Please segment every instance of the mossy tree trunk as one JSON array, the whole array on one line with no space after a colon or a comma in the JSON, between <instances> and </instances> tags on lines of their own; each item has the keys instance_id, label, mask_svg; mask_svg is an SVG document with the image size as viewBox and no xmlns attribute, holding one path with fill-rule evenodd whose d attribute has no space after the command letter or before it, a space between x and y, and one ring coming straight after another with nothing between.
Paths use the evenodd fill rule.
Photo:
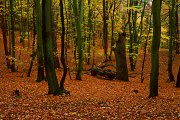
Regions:
<instances>
[{"instance_id":1,"label":"mossy tree trunk","mask_svg":"<svg viewBox=\"0 0 180 120\"><path fill-rule=\"evenodd\" d=\"M115 15L116 5L116 1L114 0L113 3L113 10L111 18L111 48L109 58L109 60L111 60L113 49L114 43L115 45L114 35L114 31L115 19Z\"/></svg>"},{"instance_id":2,"label":"mossy tree trunk","mask_svg":"<svg viewBox=\"0 0 180 120\"><path fill-rule=\"evenodd\" d=\"M116 79L124 81L129 81L128 76L128 70L126 60L126 33L119 33L118 38L118 40L116 42L116 48L114 50L116 61Z\"/></svg>"},{"instance_id":3,"label":"mossy tree trunk","mask_svg":"<svg viewBox=\"0 0 180 120\"><path fill-rule=\"evenodd\" d=\"M87 44L88 42L87 49L87 55L88 53L87 57L87 61L88 65L90 64L90 60L91 54L90 55L91 47L91 39L93 38L92 34L93 26L92 22L93 24L93 19L92 21L93 17L92 2L91 0L88 0L88 31Z\"/></svg>"},{"instance_id":4,"label":"mossy tree trunk","mask_svg":"<svg viewBox=\"0 0 180 120\"><path fill-rule=\"evenodd\" d=\"M52 24L51 19L52 21L51 11L52 13L51 8L52 0L42 0L42 6L44 6L45 10L42 18L44 18L42 24L43 22L43 34L44 38L43 42L44 48L44 54L45 68L46 76L48 83L48 93L51 94L58 95L59 93L59 87L57 78L54 65L53 53L52 38Z\"/></svg>"},{"instance_id":5,"label":"mossy tree trunk","mask_svg":"<svg viewBox=\"0 0 180 120\"><path fill-rule=\"evenodd\" d=\"M42 31L42 12L40 2L40 0L34 0L35 8L36 19L36 23L37 39L37 59L38 67L37 80L35 81L40 82L44 80L44 66L43 51L43 46Z\"/></svg>"},{"instance_id":6,"label":"mossy tree trunk","mask_svg":"<svg viewBox=\"0 0 180 120\"><path fill-rule=\"evenodd\" d=\"M161 19L160 21L161 6L162 0L153 0L152 6L153 20L153 37L151 49L151 66L150 83L150 92L149 97L153 97L158 96L158 84L159 68L159 50L161 35Z\"/></svg>"},{"instance_id":7,"label":"mossy tree trunk","mask_svg":"<svg viewBox=\"0 0 180 120\"><path fill-rule=\"evenodd\" d=\"M83 0L77 1L79 0L73 0L73 9L75 17L75 21L76 29L77 40L76 43L77 41L78 53L78 65L76 77L77 80L81 80L82 79L82 75L83 61L83 46L82 42L83 44L82 35L82 30L81 32L82 28L82 24L81 26L82 22L83 10L84 9L83 4L84 6Z\"/></svg>"}]
</instances>

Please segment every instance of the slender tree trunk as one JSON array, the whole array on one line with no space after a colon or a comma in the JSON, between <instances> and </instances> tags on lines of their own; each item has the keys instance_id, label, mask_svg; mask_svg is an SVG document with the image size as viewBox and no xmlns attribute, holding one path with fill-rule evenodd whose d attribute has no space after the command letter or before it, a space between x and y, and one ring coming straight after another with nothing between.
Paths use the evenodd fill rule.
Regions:
<instances>
[{"instance_id":1,"label":"slender tree trunk","mask_svg":"<svg viewBox=\"0 0 180 120\"><path fill-rule=\"evenodd\" d=\"M84 7L83 6L83 0L80 0L80 4L79 5L77 0L73 0L73 4L75 19L76 26L77 38L78 54L79 55L78 58L78 68L77 72L76 77L77 80L81 80L82 78L81 79L82 75L83 61L83 48L82 41L83 43L82 38L82 34L81 29L82 31L82 24L81 26L82 21L83 11ZM81 7L78 7L79 6Z\"/></svg>"},{"instance_id":2,"label":"slender tree trunk","mask_svg":"<svg viewBox=\"0 0 180 120\"><path fill-rule=\"evenodd\" d=\"M29 14L30 10L29 12L30 4L29 0L27 0L27 26L28 40L28 48L30 48L30 19L28 18L30 18Z\"/></svg>"},{"instance_id":3,"label":"slender tree trunk","mask_svg":"<svg viewBox=\"0 0 180 120\"><path fill-rule=\"evenodd\" d=\"M116 60L116 79L124 81L129 81L128 76L128 70L126 60L126 33L119 33L118 40L116 42L116 47L114 51Z\"/></svg>"},{"instance_id":4,"label":"slender tree trunk","mask_svg":"<svg viewBox=\"0 0 180 120\"><path fill-rule=\"evenodd\" d=\"M60 84L60 94L64 93L65 93L65 94L70 92L66 90L64 88L64 83L66 78L67 72L67 67L65 59L65 46L64 48L65 42L64 44L65 38L65 28L64 21L63 6L63 2L64 1L60 0L60 12L62 25L62 29L61 42L61 60L63 67L64 70L62 78Z\"/></svg>"},{"instance_id":5,"label":"slender tree trunk","mask_svg":"<svg viewBox=\"0 0 180 120\"><path fill-rule=\"evenodd\" d=\"M132 10L131 11L130 9L129 14L133 14L128 16L132 18L132 22L129 21L129 26L130 30L129 28L130 36L130 41L129 41L130 43L129 52L130 66L132 71L134 71L136 67L138 52L138 43L137 38L138 40L137 25L137 13L139 12ZM138 4L138 1L135 1L131 0L130 3L130 7L134 5L135 6L139 5Z\"/></svg>"},{"instance_id":6,"label":"slender tree trunk","mask_svg":"<svg viewBox=\"0 0 180 120\"><path fill-rule=\"evenodd\" d=\"M158 96L158 84L159 68L159 50L161 35L161 22L160 18L161 6L162 0L153 0L152 6L153 20L153 37L151 49L151 66L150 83L150 92L149 97L153 97Z\"/></svg>"},{"instance_id":7,"label":"slender tree trunk","mask_svg":"<svg viewBox=\"0 0 180 120\"><path fill-rule=\"evenodd\" d=\"M108 47L108 37L107 39L108 33L108 31L107 28L108 30L107 26L108 28L107 19L108 18L107 15L106 11L107 7L107 3L109 3L105 0L103 0L103 45L104 49L105 61L108 61L108 53L107 55Z\"/></svg>"},{"instance_id":8,"label":"slender tree trunk","mask_svg":"<svg viewBox=\"0 0 180 120\"><path fill-rule=\"evenodd\" d=\"M87 52L88 56L87 57L87 62L89 66L90 63L90 57L91 57L90 53L91 45L92 31L92 15L93 13L91 4L91 0L88 0L88 29L89 27L88 32L88 36L87 43L88 41Z\"/></svg>"},{"instance_id":9,"label":"slender tree trunk","mask_svg":"<svg viewBox=\"0 0 180 120\"><path fill-rule=\"evenodd\" d=\"M178 0L176 0L176 5L177 3L176 8L176 54L180 54L180 49L179 51L180 45L180 38L179 25L179 14L178 16L179 12L178 14L179 9L178 8L179 4L177 4L178 2Z\"/></svg>"},{"instance_id":10,"label":"slender tree trunk","mask_svg":"<svg viewBox=\"0 0 180 120\"><path fill-rule=\"evenodd\" d=\"M13 3L14 5L13 1L15 0L10 0L10 8L11 22L11 41L12 45L11 43L12 53L12 57L13 59L12 60L11 71L14 72L16 71L15 64L15 35L14 30L15 32L14 23L14 16Z\"/></svg>"},{"instance_id":11,"label":"slender tree trunk","mask_svg":"<svg viewBox=\"0 0 180 120\"><path fill-rule=\"evenodd\" d=\"M175 14L174 10L175 4L175 0L172 0L172 6L170 7L169 14L169 30L170 36L169 45L168 60L168 75L169 77L168 81L170 82L174 81L174 76L172 72L172 67L173 59L172 61L173 57L172 54L173 46L173 42L175 39L175 28L174 30L175 26Z\"/></svg>"},{"instance_id":12,"label":"slender tree trunk","mask_svg":"<svg viewBox=\"0 0 180 120\"><path fill-rule=\"evenodd\" d=\"M149 23L149 27L148 32L146 38L146 40L144 46L144 55L142 64L141 77L141 83L143 83L144 79L144 67L146 58L147 44L148 46L149 35L151 31L151 18L152 14L150 17ZM148 19L148 18L147 17L147 19Z\"/></svg>"},{"instance_id":13,"label":"slender tree trunk","mask_svg":"<svg viewBox=\"0 0 180 120\"><path fill-rule=\"evenodd\" d=\"M29 70L28 69L27 77L31 77L30 76L32 69L33 65L36 55L35 45L36 41L35 43L36 37L36 32L35 28L36 30L35 24L36 20L35 22L35 15L34 6L33 9L33 40L32 47L32 51L31 58L32 56L31 60Z\"/></svg>"},{"instance_id":14,"label":"slender tree trunk","mask_svg":"<svg viewBox=\"0 0 180 120\"><path fill-rule=\"evenodd\" d=\"M37 59L38 67L37 80L35 81L39 82L43 81L45 77L44 74L44 61L43 56L44 58L43 53L43 40L42 35L43 37L42 32L42 13L41 9L40 0L34 0L35 6L36 22L37 39Z\"/></svg>"}]
</instances>

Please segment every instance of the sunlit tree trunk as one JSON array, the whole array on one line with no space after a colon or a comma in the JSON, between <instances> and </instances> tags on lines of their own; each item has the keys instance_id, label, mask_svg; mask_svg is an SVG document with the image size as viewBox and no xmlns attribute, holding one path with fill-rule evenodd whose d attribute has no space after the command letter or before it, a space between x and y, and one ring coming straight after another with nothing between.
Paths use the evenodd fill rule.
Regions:
<instances>
[{"instance_id":1,"label":"sunlit tree trunk","mask_svg":"<svg viewBox=\"0 0 180 120\"><path fill-rule=\"evenodd\" d=\"M113 3L113 12L111 18L111 52L110 50L109 60L111 60L112 53L115 42L114 37L114 31L115 17L115 13L116 5L116 1L114 0Z\"/></svg>"},{"instance_id":2,"label":"sunlit tree trunk","mask_svg":"<svg viewBox=\"0 0 180 120\"><path fill-rule=\"evenodd\" d=\"M153 20L153 37L151 49L151 66L150 83L150 92L149 97L159 96L158 95L158 84L159 68L159 50L161 35L161 19L160 21L161 6L162 0L153 0L152 6Z\"/></svg>"}]
</instances>

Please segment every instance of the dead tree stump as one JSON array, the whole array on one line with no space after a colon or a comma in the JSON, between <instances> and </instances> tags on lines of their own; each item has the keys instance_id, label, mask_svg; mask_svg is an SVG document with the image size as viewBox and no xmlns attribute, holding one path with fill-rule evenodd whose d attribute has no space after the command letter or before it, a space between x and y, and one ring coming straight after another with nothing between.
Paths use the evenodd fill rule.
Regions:
<instances>
[{"instance_id":1,"label":"dead tree stump","mask_svg":"<svg viewBox=\"0 0 180 120\"><path fill-rule=\"evenodd\" d=\"M124 81L129 81L128 76L128 70L126 60L126 45L125 47L126 43L126 33L119 33L118 36L118 40L116 42L116 48L114 48L115 57L116 61L116 79Z\"/></svg>"}]
</instances>

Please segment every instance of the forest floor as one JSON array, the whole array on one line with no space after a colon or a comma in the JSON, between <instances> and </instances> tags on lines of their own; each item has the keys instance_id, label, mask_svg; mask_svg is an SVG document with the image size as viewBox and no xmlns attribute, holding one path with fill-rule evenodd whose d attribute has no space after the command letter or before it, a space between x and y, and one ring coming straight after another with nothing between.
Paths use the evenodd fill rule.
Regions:
<instances>
[{"instance_id":1,"label":"forest floor","mask_svg":"<svg viewBox=\"0 0 180 120\"><path fill-rule=\"evenodd\" d=\"M167 80L168 79L167 66L168 50L164 49L160 49L160 60L159 83L159 96L154 98L148 98L149 93L150 65L150 55L148 52L147 55L144 71L144 83L141 83L140 78L142 60L143 56L143 52L141 50L138 57L137 67L134 72L129 72L130 76L129 78L130 82L125 82L114 80L106 80L91 76L88 71L84 71L83 73L82 81L75 80L75 66L71 60L73 60L73 55L71 55L72 51L69 51L68 56L68 62L70 67L72 79L72 81L68 74L65 83L65 88L70 91L70 95L62 96L58 96L48 95L48 87L47 82L41 82L39 83L35 82L37 73L37 62L33 67L31 77L26 77L26 73L29 66L30 60L30 55L31 50L21 49L21 53L20 61L22 61L18 63L18 72L12 73L6 66L5 56L2 43L2 39L0 39L0 109L0 120L15 120L19 119L23 120L36 119L53 120L60 119L75 120L137 120L143 120L147 119L156 120L176 120L180 119L180 89L175 87L175 82L168 83ZM176 79L177 77L178 67L180 64L180 55L176 55L174 59L173 64L173 73ZM95 63L98 64L102 62L103 56L101 55L96 55L95 59ZM19 90L22 97L15 97L12 92L17 89ZM57 69L57 76L60 81L63 69ZM84 69L89 69L91 66L84 64ZM102 52L100 49L96 54ZM17 59L20 53L17 52ZM129 68L129 60L128 63L128 70ZM135 90L139 93L133 91Z\"/></svg>"}]
</instances>

